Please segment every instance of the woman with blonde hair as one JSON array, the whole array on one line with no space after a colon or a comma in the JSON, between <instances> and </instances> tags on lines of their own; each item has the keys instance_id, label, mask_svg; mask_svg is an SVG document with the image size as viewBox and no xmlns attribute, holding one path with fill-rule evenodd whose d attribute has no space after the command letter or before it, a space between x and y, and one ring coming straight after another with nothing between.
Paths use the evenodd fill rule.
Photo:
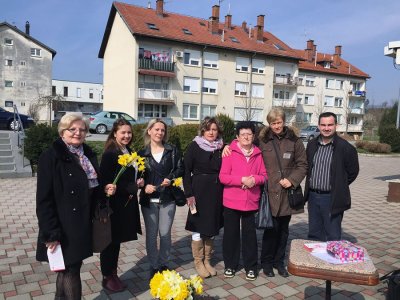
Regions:
<instances>
[{"instance_id":1,"label":"woman with blonde hair","mask_svg":"<svg viewBox=\"0 0 400 300\"><path fill-rule=\"evenodd\" d=\"M139 152L139 155L145 158L144 187L141 192L140 199L141 208L145 224L146 232L146 250L150 265L150 280L156 272L168 269L168 263L170 258L171 244L171 229L175 213L176 207L170 186L174 179L183 176L184 170L181 155L177 148L170 144L166 143L168 129L166 123L160 119L153 119L148 124L144 133L144 149ZM157 240L158 234L160 237L159 250L157 247Z\"/></svg>"}]
</instances>

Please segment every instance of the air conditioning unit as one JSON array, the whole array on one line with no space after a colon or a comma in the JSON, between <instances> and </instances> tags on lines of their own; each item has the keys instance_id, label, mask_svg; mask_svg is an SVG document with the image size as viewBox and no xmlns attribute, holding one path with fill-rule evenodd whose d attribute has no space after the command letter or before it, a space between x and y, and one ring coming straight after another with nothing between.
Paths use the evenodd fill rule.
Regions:
<instances>
[{"instance_id":1,"label":"air conditioning unit","mask_svg":"<svg viewBox=\"0 0 400 300\"><path fill-rule=\"evenodd\" d=\"M183 58L184 55L183 51L176 51L175 54L177 58Z\"/></svg>"}]
</instances>

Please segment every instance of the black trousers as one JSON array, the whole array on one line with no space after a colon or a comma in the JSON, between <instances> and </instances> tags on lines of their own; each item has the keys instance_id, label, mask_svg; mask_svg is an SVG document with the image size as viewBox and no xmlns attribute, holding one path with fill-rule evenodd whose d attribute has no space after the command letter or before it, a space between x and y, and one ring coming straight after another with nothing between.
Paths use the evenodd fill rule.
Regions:
<instances>
[{"instance_id":1,"label":"black trousers","mask_svg":"<svg viewBox=\"0 0 400 300\"><path fill-rule=\"evenodd\" d=\"M224 207L224 225L223 248L223 255L225 266L225 268L229 268L237 270L240 258L240 248L242 251L243 262L246 272L250 270L256 271L257 267L258 253L257 239L255 225L255 211L240 211Z\"/></svg>"},{"instance_id":2,"label":"black trousers","mask_svg":"<svg viewBox=\"0 0 400 300\"><path fill-rule=\"evenodd\" d=\"M273 223L274 227L271 229L265 229L263 235L261 255L261 264L263 268L267 267L278 266L283 266L286 264L284 262L286 249L289 233L289 223L291 219L291 215L287 216L273 217Z\"/></svg>"},{"instance_id":3,"label":"black trousers","mask_svg":"<svg viewBox=\"0 0 400 300\"><path fill-rule=\"evenodd\" d=\"M101 271L103 276L109 276L113 274L117 269L118 265L118 261L120 249L120 243L115 242L111 242L100 254L100 261Z\"/></svg>"}]
</instances>

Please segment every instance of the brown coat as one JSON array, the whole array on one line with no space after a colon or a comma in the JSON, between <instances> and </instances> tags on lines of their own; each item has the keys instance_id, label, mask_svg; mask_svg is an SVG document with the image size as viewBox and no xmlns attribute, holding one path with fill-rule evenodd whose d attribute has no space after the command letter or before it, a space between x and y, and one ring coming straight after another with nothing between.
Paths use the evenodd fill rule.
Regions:
<instances>
[{"instance_id":1,"label":"brown coat","mask_svg":"<svg viewBox=\"0 0 400 300\"><path fill-rule=\"evenodd\" d=\"M295 134L291 128L284 127L283 134L279 139L268 127L266 127L261 130L259 137L260 143L259 148L261 149L265 166L268 174L268 185L270 204L273 217L274 216L286 216L296 213L300 213L304 211L304 209L296 210L291 209L288 202L286 190L279 184L281 178L279 166L274 148L272 143L273 139L276 141L277 149L280 153L281 164L283 169L284 177L290 181L294 187L298 187L306 175L307 171L307 159L305 149L303 143Z\"/></svg>"}]
</instances>

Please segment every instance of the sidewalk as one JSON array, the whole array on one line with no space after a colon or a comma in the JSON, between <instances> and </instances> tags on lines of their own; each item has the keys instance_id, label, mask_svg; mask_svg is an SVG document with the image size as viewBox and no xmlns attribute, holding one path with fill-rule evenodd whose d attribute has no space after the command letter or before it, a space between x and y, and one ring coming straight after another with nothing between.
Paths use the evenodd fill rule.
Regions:
<instances>
[{"instance_id":1,"label":"sidewalk","mask_svg":"<svg viewBox=\"0 0 400 300\"><path fill-rule=\"evenodd\" d=\"M19 179L0 179L0 299L54 299L56 274L49 271L48 265L36 262L35 255L37 232L37 221L35 215L35 204L36 178L23 178ZM361 173L352 186L352 209L345 213L343 222L344 238L355 241L367 249L381 275L391 270L400 268L400 203L387 203L388 184L379 177L399 175L400 157L370 157L360 156ZM283 278L278 275L268 279L261 273L257 280L252 282L246 281L243 268L233 279L225 279L223 275L222 240L220 235L216 240L215 260L219 276L204 280L204 295L214 299L324 299L325 282L294 276ZM82 269L83 293L85 299L151 299L148 289L148 265L145 252L145 241L142 235L138 241L122 244L118 273L129 287L123 293L109 294L102 290L98 254L84 261ZM177 208L173 229L173 248L170 268L174 268L185 276L195 273L191 253L189 232L184 230L187 208ZM334 282L332 286L333 299L385 299L384 295L378 290L386 286L382 284L373 287L352 285ZM290 228L290 239L307 237L307 213L299 215L293 216Z\"/></svg>"}]
</instances>

